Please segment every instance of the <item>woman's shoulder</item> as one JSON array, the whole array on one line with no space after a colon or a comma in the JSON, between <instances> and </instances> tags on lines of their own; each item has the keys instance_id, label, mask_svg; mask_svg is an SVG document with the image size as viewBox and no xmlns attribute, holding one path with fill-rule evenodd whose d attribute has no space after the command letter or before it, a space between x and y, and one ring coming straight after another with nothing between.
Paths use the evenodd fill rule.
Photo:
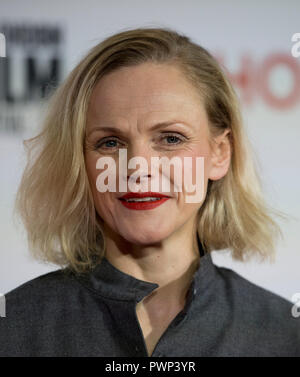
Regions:
<instances>
[{"instance_id":1,"label":"woman's shoulder","mask_svg":"<svg viewBox=\"0 0 300 377\"><path fill-rule=\"evenodd\" d=\"M6 310L7 316L19 313L31 311L36 307L41 306L46 302L48 304L63 300L65 296L70 296L70 295L74 289L78 289L77 283L77 279L75 279L74 274L67 269L61 268L36 277L28 281L9 291L4 295L6 304Z\"/></svg>"},{"instance_id":2,"label":"woman's shoulder","mask_svg":"<svg viewBox=\"0 0 300 377\"><path fill-rule=\"evenodd\" d=\"M55 353L55 348L66 333L66 339L71 339L78 326L84 328L85 315L87 311L86 308L91 308L95 313L94 306L98 307L97 318L101 324L102 312L102 306L98 305L92 294L87 294L87 290L83 285L79 283L75 273L64 269L59 269L34 278L24 283L5 294L5 317L0 319L0 337L3 341L0 345L0 356L39 354L44 352Z\"/></svg>"},{"instance_id":3,"label":"woman's shoulder","mask_svg":"<svg viewBox=\"0 0 300 377\"><path fill-rule=\"evenodd\" d=\"M239 299L252 304L256 303L260 305L263 303L274 305L272 304L278 304L281 308L291 307L292 302L288 300L282 296L274 292L267 288L265 288L254 282L248 279L237 272L231 269L226 267L216 266L220 275L222 276L224 282L226 282L229 291Z\"/></svg>"},{"instance_id":4,"label":"woman's shoulder","mask_svg":"<svg viewBox=\"0 0 300 377\"><path fill-rule=\"evenodd\" d=\"M25 292L30 291L30 293L34 293L34 291L39 291L46 289L53 288L51 287L56 287L62 283L65 283L70 280L72 274L65 269L62 268L40 275L25 282L7 292L4 296L11 298L19 296L27 293Z\"/></svg>"},{"instance_id":5,"label":"woman's shoulder","mask_svg":"<svg viewBox=\"0 0 300 377\"><path fill-rule=\"evenodd\" d=\"M275 328L279 331L289 330L295 332L294 336L298 335L300 344L300 308L295 307L296 304L288 300L280 295L249 280L233 270L225 267L217 267L218 271L222 278L223 286L227 296L227 301L232 303L235 311L240 313L240 318L248 318L251 323L257 322L262 328L266 327Z\"/></svg>"}]
</instances>

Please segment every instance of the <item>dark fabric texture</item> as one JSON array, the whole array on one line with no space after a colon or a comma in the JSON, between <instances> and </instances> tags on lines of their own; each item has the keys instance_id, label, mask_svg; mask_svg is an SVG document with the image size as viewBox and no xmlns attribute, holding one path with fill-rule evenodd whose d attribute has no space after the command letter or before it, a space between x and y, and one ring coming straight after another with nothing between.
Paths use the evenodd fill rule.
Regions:
<instances>
[{"instance_id":1,"label":"dark fabric texture","mask_svg":"<svg viewBox=\"0 0 300 377\"><path fill-rule=\"evenodd\" d=\"M0 356L45 356L148 357L143 335L135 311L136 304L159 286L157 284L139 280L117 269L105 259L91 272L78 276L63 268L38 277L20 286L6 294L6 318L0 318ZM199 266L193 277L185 307L173 320L159 340L151 356L156 357L211 357L224 356L269 357L300 356L300 318L293 317L291 311L293 304L285 299L249 281L230 269L216 266L213 262L210 253L204 254L201 248Z\"/></svg>"}]
</instances>

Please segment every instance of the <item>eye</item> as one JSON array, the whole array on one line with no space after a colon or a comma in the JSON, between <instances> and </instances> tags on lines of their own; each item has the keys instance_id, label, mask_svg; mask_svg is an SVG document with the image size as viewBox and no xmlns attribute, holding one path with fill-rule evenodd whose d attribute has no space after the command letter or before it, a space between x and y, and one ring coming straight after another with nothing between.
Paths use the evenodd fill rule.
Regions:
<instances>
[{"instance_id":1,"label":"eye","mask_svg":"<svg viewBox=\"0 0 300 377\"><path fill-rule=\"evenodd\" d=\"M116 138L106 137L108 138L104 138L98 141L95 146L95 149L103 148L106 149L113 149L117 146L118 140Z\"/></svg>"},{"instance_id":2,"label":"eye","mask_svg":"<svg viewBox=\"0 0 300 377\"><path fill-rule=\"evenodd\" d=\"M175 134L171 133L162 137L161 139L164 139L168 141L167 144L168 145L176 145L181 144L185 141L185 137L184 136L180 134Z\"/></svg>"},{"instance_id":3,"label":"eye","mask_svg":"<svg viewBox=\"0 0 300 377\"><path fill-rule=\"evenodd\" d=\"M113 137L107 137L98 141L95 145L95 149L100 149L113 150L118 147L119 140L117 138ZM162 137L160 137L160 140L167 140L166 144L165 142L164 144L168 146L175 145L179 145L183 143L187 138L180 134L176 133L162 133L165 135Z\"/></svg>"}]
</instances>

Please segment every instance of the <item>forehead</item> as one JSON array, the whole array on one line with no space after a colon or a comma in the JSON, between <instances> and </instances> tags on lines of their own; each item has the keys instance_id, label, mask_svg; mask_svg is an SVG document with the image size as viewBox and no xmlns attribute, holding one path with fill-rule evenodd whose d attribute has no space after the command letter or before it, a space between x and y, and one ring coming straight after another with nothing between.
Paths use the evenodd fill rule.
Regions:
<instances>
[{"instance_id":1,"label":"forehead","mask_svg":"<svg viewBox=\"0 0 300 377\"><path fill-rule=\"evenodd\" d=\"M121 68L101 78L93 90L90 100L88 111L88 119L112 119L120 117L127 117L136 116L140 117L168 113L175 115L188 116L189 118L201 115L204 109L200 96L196 90L187 80L179 68L173 65L166 65L149 63L145 63L138 66Z\"/></svg>"}]
</instances>

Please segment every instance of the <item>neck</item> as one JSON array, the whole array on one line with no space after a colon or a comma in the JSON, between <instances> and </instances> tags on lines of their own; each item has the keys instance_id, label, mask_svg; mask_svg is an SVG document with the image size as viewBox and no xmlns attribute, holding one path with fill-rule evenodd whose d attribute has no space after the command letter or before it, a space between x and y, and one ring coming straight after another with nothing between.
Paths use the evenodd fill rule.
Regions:
<instances>
[{"instance_id":1,"label":"neck","mask_svg":"<svg viewBox=\"0 0 300 377\"><path fill-rule=\"evenodd\" d=\"M138 245L129 243L106 227L105 231L106 239L106 259L119 270L132 276L140 280L157 283L159 287L143 300L144 304L151 303L151 306L155 308L162 307L161 303L164 303L164 307L172 310L177 307L183 307L194 273L198 267L199 259L200 255L197 240L196 227L186 226L169 237L158 243L149 245Z\"/></svg>"}]
</instances>

